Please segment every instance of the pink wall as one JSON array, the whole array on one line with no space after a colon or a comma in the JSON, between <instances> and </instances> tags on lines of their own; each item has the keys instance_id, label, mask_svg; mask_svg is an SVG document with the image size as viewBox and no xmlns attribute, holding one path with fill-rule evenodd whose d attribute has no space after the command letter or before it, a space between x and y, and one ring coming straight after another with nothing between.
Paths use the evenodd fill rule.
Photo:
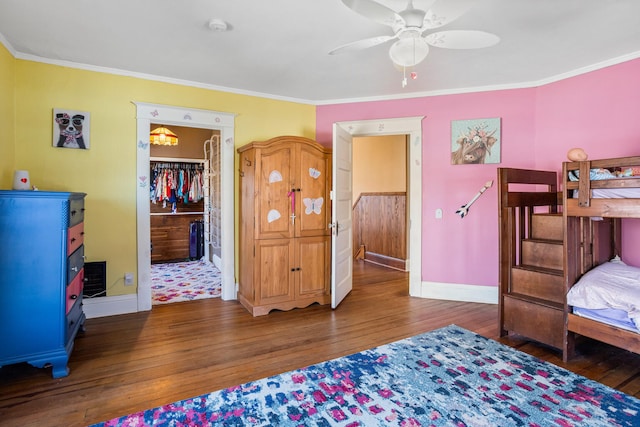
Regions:
<instances>
[{"instance_id":1,"label":"pink wall","mask_svg":"<svg viewBox=\"0 0 640 427\"><path fill-rule=\"evenodd\" d=\"M640 155L640 59L634 60L544 86L538 89L536 111L536 125L537 131L535 145L537 168L561 171L561 165L555 162L556 158L564 158L569 148L582 146L592 159ZM640 219L623 221L623 261L640 267Z\"/></svg>"},{"instance_id":2,"label":"pink wall","mask_svg":"<svg viewBox=\"0 0 640 427\"><path fill-rule=\"evenodd\" d=\"M326 145L331 145L333 122L399 117L423 116L423 240L422 281L496 286L498 281L498 246L497 197L495 185L478 200L464 219L455 214L456 209L467 202L488 180L495 180L497 167L537 168L560 171L568 149L580 145L590 154L590 158L625 156L640 153L640 60L636 60L537 88L509 90L397 100L318 106L317 111L316 139ZM452 120L501 117L501 164L455 166L450 164L450 128ZM640 220L633 220L637 226L625 228L625 233L640 240ZM445 212L441 221L434 218L437 207ZM626 240L627 253L631 252L631 239ZM640 259L631 262L640 265Z\"/></svg>"}]
</instances>

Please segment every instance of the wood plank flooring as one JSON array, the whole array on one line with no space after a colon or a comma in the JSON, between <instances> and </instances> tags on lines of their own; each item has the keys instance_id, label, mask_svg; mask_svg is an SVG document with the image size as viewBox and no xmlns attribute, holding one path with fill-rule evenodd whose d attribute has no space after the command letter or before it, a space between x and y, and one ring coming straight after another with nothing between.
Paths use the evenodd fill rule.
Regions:
<instances>
[{"instance_id":1,"label":"wood plank flooring","mask_svg":"<svg viewBox=\"0 0 640 427\"><path fill-rule=\"evenodd\" d=\"M357 261L354 267L354 290L337 309L317 305L287 312L275 311L266 316L254 318L236 302L214 299L155 306L153 311L86 320L86 332L78 337L70 361L70 376L52 380L50 369L37 369L23 363L0 368L0 426L82 426L320 362L445 326L453 323L493 339L497 338L497 305L421 299L408 296L408 274ZM578 348L580 355L565 365L555 350L513 336L499 341L640 398L640 356L592 341L581 342Z\"/></svg>"}]
</instances>

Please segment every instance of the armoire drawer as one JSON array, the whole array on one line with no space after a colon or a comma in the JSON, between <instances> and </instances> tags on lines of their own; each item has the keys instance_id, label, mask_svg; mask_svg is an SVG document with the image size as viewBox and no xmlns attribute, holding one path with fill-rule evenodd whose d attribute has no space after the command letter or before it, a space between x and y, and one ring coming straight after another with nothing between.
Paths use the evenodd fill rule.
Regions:
<instances>
[{"instance_id":1,"label":"armoire drawer","mask_svg":"<svg viewBox=\"0 0 640 427\"><path fill-rule=\"evenodd\" d=\"M67 255L71 255L76 249L83 244L84 230L84 223L82 222L68 229L68 243L67 247L68 247Z\"/></svg>"},{"instance_id":2,"label":"armoire drawer","mask_svg":"<svg viewBox=\"0 0 640 427\"><path fill-rule=\"evenodd\" d=\"M72 227L84 221L84 198L73 198L70 200L69 221L69 227Z\"/></svg>"},{"instance_id":3,"label":"armoire drawer","mask_svg":"<svg viewBox=\"0 0 640 427\"><path fill-rule=\"evenodd\" d=\"M73 254L69 256L67 266L67 284L71 283L71 282L78 274L84 265L84 246L80 246Z\"/></svg>"},{"instance_id":4,"label":"armoire drawer","mask_svg":"<svg viewBox=\"0 0 640 427\"><path fill-rule=\"evenodd\" d=\"M83 316L82 303L82 298L81 294L76 302L72 307L71 310L66 317L67 321L67 325L65 339L66 343L70 338L74 336L74 330L80 327L79 324Z\"/></svg>"},{"instance_id":5,"label":"armoire drawer","mask_svg":"<svg viewBox=\"0 0 640 427\"><path fill-rule=\"evenodd\" d=\"M81 269L79 273L66 288L66 313L69 313L76 301L80 299L82 295L84 282L84 269Z\"/></svg>"}]
</instances>

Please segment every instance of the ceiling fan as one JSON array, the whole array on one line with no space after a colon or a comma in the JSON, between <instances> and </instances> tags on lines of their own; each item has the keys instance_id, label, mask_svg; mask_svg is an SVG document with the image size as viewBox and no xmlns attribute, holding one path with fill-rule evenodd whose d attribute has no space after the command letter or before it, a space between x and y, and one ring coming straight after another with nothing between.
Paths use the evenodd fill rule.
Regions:
<instances>
[{"instance_id":1,"label":"ceiling fan","mask_svg":"<svg viewBox=\"0 0 640 427\"><path fill-rule=\"evenodd\" d=\"M424 9L416 9L413 5L413 0L408 0L407 6L404 10L397 12L388 7L373 0L341 0L345 5L357 13L374 21L391 27L394 34L373 37L349 43L331 50L329 54L335 54L355 51L372 47L392 40L396 40L389 50L390 57L394 64L405 69L416 65L426 58L429 52L429 46L453 49L472 49L492 46L499 42L499 37L488 32L472 30L450 30L431 32L430 31L444 26L466 13L478 0L427 0L428 6ZM411 72L412 78L416 79L417 73ZM406 75L402 85L406 87Z\"/></svg>"}]
</instances>

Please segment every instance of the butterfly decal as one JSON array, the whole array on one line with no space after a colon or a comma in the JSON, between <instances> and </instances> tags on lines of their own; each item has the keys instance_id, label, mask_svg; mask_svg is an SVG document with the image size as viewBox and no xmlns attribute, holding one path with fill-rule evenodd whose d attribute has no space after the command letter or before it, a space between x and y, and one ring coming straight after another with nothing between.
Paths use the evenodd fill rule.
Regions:
<instances>
[{"instance_id":1,"label":"butterfly decal","mask_svg":"<svg viewBox=\"0 0 640 427\"><path fill-rule=\"evenodd\" d=\"M269 175L269 183L281 182L283 179L282 175L281 174L278 170L273 170Z\"/></svg>"},{"instance_id":2,"label":"butterfly decal","mask_svg":"<svg viewBox=\"0 0 640 427\"><path fill-rule=\"evenodd\" d=\"M315 199L309 198L305 198L304 197L303 202L305 206L305 214L310 215L312 212L317 214L321 214L322 210L323 200L324 202L323 197L320 197Z\"/></svg>"},{"instance_id":3,"label":"butterfly decal","mask_svg":"<svg viewBox=\"0 0 640 427\"><path fill-rule=\"evenodd\" d=\"M280 218L281 216L280 212L277 210L273 209L269 211L267 215L267 219L268 223L270 223Z\"/></svg>"},{"instance_id":4,"label":"butterfly decal","mask_svg":"<svg viewBox=\"0 0 640 427\"><path fill-rule=\"evenodd\" d=\"M309 168L309 174L312 178L317 179L321 174L322 173L318 170L314 168Z\"/></svg>"},{"instance_id":5,"label":"butterfly decal","mask_svg":"<svg viewBox=\"0 0 640 427\"><path fill-rule=\"evenodd\" d=\"M146 150L149 145L149 142L144 142L143 140L139 140L138 145L139 148L143 150Z\"/></svg>"}]
</instances>

